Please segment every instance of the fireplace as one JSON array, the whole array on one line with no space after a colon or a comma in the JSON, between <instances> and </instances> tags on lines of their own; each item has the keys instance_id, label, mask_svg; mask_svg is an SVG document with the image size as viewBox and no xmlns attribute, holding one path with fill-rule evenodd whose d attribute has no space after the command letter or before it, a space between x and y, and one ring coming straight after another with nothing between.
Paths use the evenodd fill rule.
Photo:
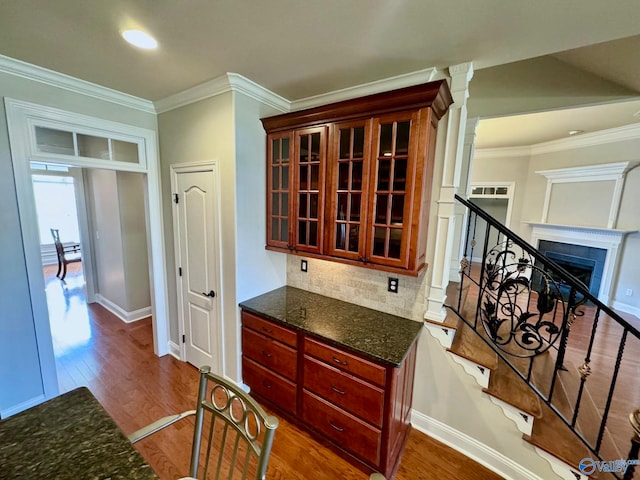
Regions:
<instances>
[{"instance_id":1,"label":"fireplace","mask_svg":"<svg viewBox=\"0 0 640 480\"><path fill-rule=\"evenodd\" d=\"M571 273L575 272L589 279L588 283L582 280L589 288L591 293L597 297L600 301L608 305L612 304L619 259L625 237L632 231L603 228L584 227L530 222L526 222L532 227L531 244L552 260Z\"/></svg>"},{"instance_id":2,"label":"fireplace","mask_svg":"<svg viewBox=\"0 0 640 480\"><path fill-rule=\"evenodd\" d=\"M600 291L606 258L607 253L606 249L546 240L539 240L538 245L538 249L541 253L575 277L587 286L591 294L598 297ZM568 289L563 285L559 285L563 295L568 295Z\"/></svg>"}]
</instances>

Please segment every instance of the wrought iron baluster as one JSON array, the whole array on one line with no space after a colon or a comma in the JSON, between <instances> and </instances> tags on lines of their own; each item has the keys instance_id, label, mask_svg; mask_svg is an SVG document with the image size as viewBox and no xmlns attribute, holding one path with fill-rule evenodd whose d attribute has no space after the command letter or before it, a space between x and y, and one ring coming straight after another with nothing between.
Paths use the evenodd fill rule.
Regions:
<instances>
[{"instance_id":1,"label":"wrought iron baluster","mask_svg":"<svg viewBox=\"0 0 640 480\"><path fill-rule=\"evenodd\" d=\"M619 347L611 383L606 403L595 448L595 452L598 453L600 449L608 416L619 371L625 346L628 330L625 328L623 332Z\"/></svg>"},{"instance_id":2,"label":"wrought iron baluster","mask_svg":"<svg viewBox=\"0 0 640 480\"><path fill-rule=\"evenodd\" d=\"M486 227L482 255L482 259L480 272L479 285L481 292L487 280L485 277L486 260L490 229ZM481 308L482 299L482 295L479 295L478 298L474 321L474 329L476 329L478 324L478 319Z\"/></svg>"},{"instance_id":3,"label":"wrought iron baluster","mask_svg":"<svg viewBox=\"0 0 640 480\"><path fill-rule=\"evenodd\" d=\"M583 364L579 369L580 375L581 377L579 389L575 405L573 417L571 423L572 427L576 425L581 399L586 381L591 372L590 364L591 360L591 354L599 321L600 312L601 312L600 308L597 308L595 314L588 347L587 348L585 359Z\"/></svg>"}]
</instances>

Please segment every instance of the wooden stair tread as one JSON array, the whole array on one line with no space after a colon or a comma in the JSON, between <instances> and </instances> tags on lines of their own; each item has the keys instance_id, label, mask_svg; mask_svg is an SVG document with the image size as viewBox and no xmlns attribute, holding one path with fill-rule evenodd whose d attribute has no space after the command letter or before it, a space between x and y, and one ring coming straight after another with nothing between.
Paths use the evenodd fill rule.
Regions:
<instances>
[{"instance_id":1,"label":"wooden stair tread","mask_svg":"<svg viewBox=\"0 0 640 480\"><path fill-rule=\"evenodd\" d=\"M535 417L540 417L542 412L539 398L530 388L502 359L498 358L498 363L497 367L490 376L488 388L483 389L484 392L497 398L502 401L511 405L526 413Z\"/></svg>"},{"instance_id":2,"label":"wooden stair tread","mask_svg":"<svg viewBox=\"0 0 640 480\"><path fill-rule=\"evenodd\" d=\"M531 435L522 435L526 441L550 454L577 469L580 461L585 458L591 457L589 450L577 439L573 433L551 409L542 403L542 416L536 419L533 426L533 430Z\"/></svg>"},{"instance_id":3,"label":"wooden stair tread","mask_svg":"<svg viewBox=\"0 0 640 480\"><path fill-rule=\"evenodd\" d=\"M497 355L474 331L461 320L459 320L457 332L452 345L447 351L451 352L459 356L491 370L497 368Z\"/></svg>"}]
</instances>

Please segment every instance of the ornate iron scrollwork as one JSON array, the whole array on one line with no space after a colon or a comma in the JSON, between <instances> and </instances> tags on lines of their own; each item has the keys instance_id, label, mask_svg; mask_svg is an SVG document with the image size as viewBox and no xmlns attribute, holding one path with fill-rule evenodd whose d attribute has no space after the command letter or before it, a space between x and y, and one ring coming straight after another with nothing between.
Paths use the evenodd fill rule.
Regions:
<instances>
[{"instance_id":1,"label":"ornate iron scrollwork","mask_svg":"<svg viewBox=\"0 0 640 480\"><path fill-rule=\"evenodd\" d=\"M485 330L496 346L506 353L519 357L531 357L547 351L559 338L562 330L565 307L558 285L544 270L534 265L529 254L523 251L518 254L510 240L497 245L485 255L483 284L480 291L481 301L480 315Z\"/></svg>"}]
</instances>

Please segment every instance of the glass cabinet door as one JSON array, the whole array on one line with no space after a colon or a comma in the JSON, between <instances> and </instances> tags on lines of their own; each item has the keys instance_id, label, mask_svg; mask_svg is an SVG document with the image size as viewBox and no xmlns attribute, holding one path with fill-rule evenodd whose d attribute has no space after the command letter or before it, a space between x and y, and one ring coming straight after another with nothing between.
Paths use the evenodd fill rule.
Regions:
<instances>
[{"instance_id":1,"label":"glass cabinet door","mask_svg":"<svg viewBox=\"0 0 640 480\"><path fill-rule=\"evenodd\" d=\"M371 137L371 123L369 119L360 121L335 124L332 129L330 164L329 194L331 198L326 201L330 204L331 220L329 226L329 246L330 254L339 257L361 260L364 255L366 228L364 227L366 220L368 180L368 161Z\"/></svg>"},{"instance_id":2,"label":"glass cabinet door","mask_svg":"<svg viewBox=\"0 0 640 480\"><path fill-rule=\"evenodd\" d=\"M291 178L293 173L291 166L292 148L291 133L269 135L267 141L268 170L267 175L269 197L267 199L267 245L280 248L291 248L289 216L292 201L290 193Z\"/></svg>"},{"instance_id":3,"label":"glass cabinet door","mask_svg":"<svg viewBox=\"0 0 640 480\"><path fill-rule=\"evenodd\" d=\"M324 172L326 160L326 126L295 131L295 182L297 194L295 201L294 210L295 225L293 226L295 242L294 248L298 250L318 253L322 252L324 196Z\"/></svg>"},{"instance_id":4,"label":"glass cabinet door","mask_svg":"<svg viewBox=\"0 0 640 480\"><path fill-rule=\"evenodd\" d=\"M412 129L417 123L417 114L408 113L397 115L391 115L374 119L374 140L375 156L371 158L374 163L371 185L371 222L367 247L367 260L386 265L404 267L407 262L407 249L411 215L411 191L412 157L415 141L412 137Z\"/></svg>"}]
</instances>

